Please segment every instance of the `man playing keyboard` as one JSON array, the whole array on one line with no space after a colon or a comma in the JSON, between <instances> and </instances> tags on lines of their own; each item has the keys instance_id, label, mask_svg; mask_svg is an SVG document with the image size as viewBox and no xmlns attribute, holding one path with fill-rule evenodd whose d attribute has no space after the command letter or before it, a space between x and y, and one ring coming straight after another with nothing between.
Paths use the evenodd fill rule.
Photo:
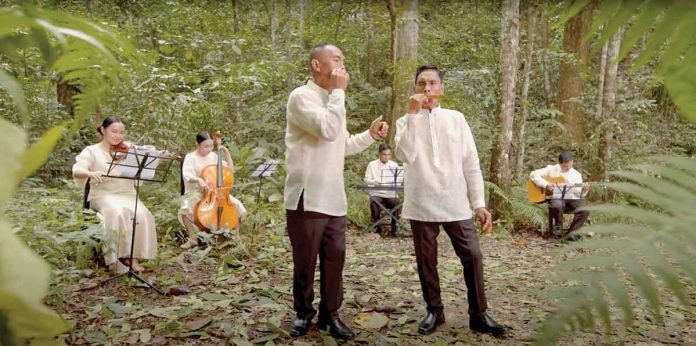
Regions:
<instances>
[{"instance_id":1,"label":"man playing keyboard","mask_svg":"<svg viewBox=\"0 0 696 346\"><path fill-rule=\"evenodd\" d=\"M378 159L371 161L367 166L364 179L365 183L377 185L383 184L387 185L396 183L403 184L402 176L397 176L399 165L395 162L390 160L392 155L391 148L385 142L379 146L379 152ZM368 190L370 197L370 208L372 221L374 225L374 229L367 230L370 232L377 232L379 228L378 221L381 215L382 209L380 205L391 210L395 207L394 215L391 219L391 226L392 234L396 235L397 227L397 221L399 217L401 208L396 208L400 203L396 191L384 190Z\"/></svg>"}]
</instances>

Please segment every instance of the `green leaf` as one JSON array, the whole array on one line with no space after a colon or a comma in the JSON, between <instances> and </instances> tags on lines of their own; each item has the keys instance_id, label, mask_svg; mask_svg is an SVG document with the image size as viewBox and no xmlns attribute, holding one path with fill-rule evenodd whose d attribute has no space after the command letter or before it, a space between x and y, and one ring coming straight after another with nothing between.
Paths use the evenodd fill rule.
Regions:
<instances>
[{"instance_id":1,"label":"green leaf","mask_svg":"<svg viewBox=\"0 0 696 346\"><path fill-rule=\"evenodd\" d=\"M21 87L8 73L1 69L0 70L0 87L6 89L8 93L11 97L18 111L23 115L27 115L27 110L26 105L24 99L24 95L23 91Z\"/></svg>"},{"instance_id":2,"label":"green leaf","mask_svg":"<svg viewBox=\"0 0 696 346\"><path fill-rule=\"evenodd\" d=\"M65 123L55 126L44 133L37 142L30 146L24 155L22 161L22 170L19 174L19 180L21 181L30 175L45 163L49 155L53 150L56 144L60 139L64 129L65 129Z\"/></svg>"}]
</instances>

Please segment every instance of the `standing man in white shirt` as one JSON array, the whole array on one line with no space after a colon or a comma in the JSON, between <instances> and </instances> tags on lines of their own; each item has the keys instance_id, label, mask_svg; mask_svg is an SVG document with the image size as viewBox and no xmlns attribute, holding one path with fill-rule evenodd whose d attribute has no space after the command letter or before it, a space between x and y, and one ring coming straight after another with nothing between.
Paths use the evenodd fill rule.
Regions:
<instances>
[{"instance_id":1,"label":"standing man in white shirt","mask_svg":"<svg viewBox=\"0 0 696 346\"><path fill-rule=\"evenodd\" d=\"M589 211L585 210L576 210L584 205L584 192L589 184L583 182L582 174L573 168L574 161L572 152L564 152L559 155L558 160L559 164L549 166L530 172L530 179L538 186L547 190L552 196L549 202L548 212L549 214L549 228L555 236L563 234L563 216L564 212L575 213L567 233L577 230L585 223L589 216ZM580 185L582 186L568 187L564 190L562 185L553 184L544 179L546 177L552 178L563 177L566 185ZM577 240L581 238L578 234L574 234L568 237L569 240Z\"/></svg>"},{"instance_id":2,"label":"standing man in white shirt","mask_svg":"<svg viewBox=\"0 0 696 346\"><path fill-rule=\"evenodd\" d=\"M371 161L367 166L364 179L365 183L370 184L389 184L400 183L404 180L397 177L399 167L397 163L391 160L392 151L390 146L383 142L379 147L378 159ZM394 208L400 203L396 191L385 191L376 190L369 191L370 199L369 207L371 212L372 223L376 223L380 218L382 209L379 204L390 209ZM394 212L394 218L391 218L391 230L395 236L397 229L397 220L399 216L401 208L397 208ZM376 229L372 229L368 232L376 232ZM379 229L378 225L374 226Z\"/></svg>"},{"instance_id":3,"label":"standing man in white shirt","mask_svg":"<svg viewBox=\"0 0 696 346\"><path fill-rule=\"evenodd\" d=\"M310 67L312 78L307 84L292 91L287 102L286 153L286 177L284 193L284 206L286 210L288 232L293 251L293 290L295 317L290 335L297 336L306 334L316 311L312 304L314 297L313 286L317 255L320 259L320 296L318 328L330 331L335 338L351 339L355 334L341 322L338 312L343 300L342 274L345 257L345 235L347 204L344 186L344 157L358 153L386 135L389 126L380 117L374 120L368 130L356 135L350 135L346 125L345 90L350 80L345 68L343 52L334 45L323 44L313 47L310 54Z\"/></svg>"},{"instance_id":4,"label":"standing man in white shirt","mask_svg":"<svg viewBox=\"0 0 696 346\"><path fill-rule=\"evenodd\" d=\"M506 333L506 328L496 322L486 313L487 305L485 294L482 256L473 218L474 213L481 222L484 233L492 231L492 218L485 206L484 193L484 184L477 151L471 130L462 113L439 107L439 100L444 94L442 75L436 66L425 65L417 69L415 79L415 94L409 98L406 115L396 121L396 155L406 164L403 218L410 220L413 236L418 272L424 299L427 306L427 314L417 330L422 334L429 334L445 321L437 268L437 239L441 225L449 237L456 253L462 263L469 307L469 326L474 331L502 336Z\"/></svg>"}]
</instances>

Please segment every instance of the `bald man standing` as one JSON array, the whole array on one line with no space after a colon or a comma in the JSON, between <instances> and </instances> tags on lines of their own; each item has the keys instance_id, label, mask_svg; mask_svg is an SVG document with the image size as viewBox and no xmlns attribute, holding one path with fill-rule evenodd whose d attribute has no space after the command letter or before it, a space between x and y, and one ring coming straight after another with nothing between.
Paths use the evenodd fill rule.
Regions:
<instances>
[{"instance_id":1,"label":"bald man standing","mask_svg":"<svg viewBox=\"0 0 696 346\"><path fill-rule=\"evenodd\" d=\"M351 339L355 334L341 322L338 312L343 300L342 274L345 257L345 235L347 203L344 187L344 157L359 153L387 134L388 126L380 117L374 120L368 130L351 136L346 127L345 91L350 79L345 69L343 52L334 45L324 44L313 47L310 54L310 67L312 78L307 84L292 91L287 102L286 153L286 179L284 193L284 206L286 210L288 232L293 251L293 290L295 317L290 335L297 336L306 334L316 311L312 304L314 297L313 285L317 256L320 261L320 297L318 327L329 331L335 337L341 339Z\"/></svg>"}]
</instances>

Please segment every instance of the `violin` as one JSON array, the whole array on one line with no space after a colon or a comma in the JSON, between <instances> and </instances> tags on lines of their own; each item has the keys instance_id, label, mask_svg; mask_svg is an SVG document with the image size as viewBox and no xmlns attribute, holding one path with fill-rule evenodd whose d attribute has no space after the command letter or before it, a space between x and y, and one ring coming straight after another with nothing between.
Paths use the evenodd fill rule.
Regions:
<instances>
[{"instance_id":1,"label":"violin","mask_svg":"<svg viewBox=\"0 0 696 346\"><path fill-rule=\"evenodd\" d=\"M115 160L120 160L125 159L130 148L130 146L123 141L119 143L111 146L111 152L113 153L117 153L115 157L117 159Z\"/></svg>"},{"instance_id":2,"label":"violin","mask_svg":"<svg viewBox=\"0 0 696 346\"><path fill-rule=\"evenodd\" d=\"M204 195L198 203L194 211L194 221L197 227L203 231L220 229L224 227L231 230L238 226L238 212L231 199L230 195L234 182L234 175L231 169L222 164L222 156L220 150L220 145L217 145L218 162L204 167L200 172L199 177L204 180L208 187L208 191ZM221 138L220 131L215 131L214 136L216 144Z\"/></svg>"},{"instance_id":3,"label":"violin","mask_svg":"<svg viewBox=\"0 0 696 346\"><path fill-rule=\"evenodd\" d=\"M115 158L118 160L124 159L131 148L131 145L125 143L125 140L119 143L111 146L111 153L118 153ZM181 163L182 159L180 155L172 154L165 150L162 153L163 155ZM135 146L137 150L140 146Z\"/></svg>"}]
</instances>

